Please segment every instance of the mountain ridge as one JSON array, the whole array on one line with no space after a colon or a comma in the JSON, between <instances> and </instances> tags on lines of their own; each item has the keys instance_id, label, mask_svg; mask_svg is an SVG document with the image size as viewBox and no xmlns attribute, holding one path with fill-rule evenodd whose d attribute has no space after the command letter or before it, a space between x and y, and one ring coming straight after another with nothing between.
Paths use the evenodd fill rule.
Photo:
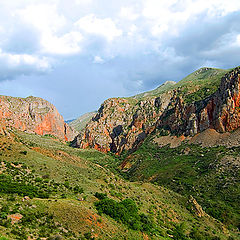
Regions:
<instances>
[{"instance_id":1,"label":"mountain ridge","mask_svg":"<svg viewBox=\"0 0 240 240\"><path fill-rule=\"evenodd\" d=\"M178 83L169 85L163 92L154 90L152 96L148 91L148 96L141 95L138 100L138 94L136 98L116 98L108 99L102 104L97 113L87 125L84 131L77 136L73 142L73 146L83 148L94 148L104 152L112 152L119 154L124 151L134 150L143 142L147 135L157 128L162 128L170 134L191 136L208 128L213 128L221 132L234 130L240 125L235 122L240 116L238 116L236 107L224 107L227 102L233 102L234 106L239 106L238 100L235 95L239 95L239 67L232 70L227 70L208 68L204 67L189 75ZM230 117L226 112L231 112L233 109L235 118L225 120ZM229 90L231 95L224 93ZM213 115L217 117L213 120ZM221 100L222 95L224 99Z\"/></svg>"},{"instance_id":2,"label":"mountain ridge","mask_svg":"<svg viewBox=\"0 0 240 240\"><path fill-rule=\"evenodd\" d=\"M240 68L228 72L223 78L218 79L222 73L210 74L210 80L200 79L202 74L213 70L201 70L195 84L191 80L176 89L167 89L163 92L140 98L114 98L106 100L81 133L81 139L75 138L75 144L83 144L85 149L73 148L52 136L65 140L65 124L61 116L53 105L42 99L31 97L26 99L7 97L0 97L1 116L0 141L0 196L0 239L5 236L9 239L131 239L137 240L158 239L226 240L239 239L239 172L240 148L238 123L239 111L239 94ZM217 92L205 91L211 87L211 80L218 80ZM217 124L218 116L223 116L222 125ZM190 118L191 114L195 114L195 118ZM237 129L230 133L231 129ZM228 146L221 144L226 142ZM113 153L103 154L109 151Z\"/></svg>"}]
</instances>

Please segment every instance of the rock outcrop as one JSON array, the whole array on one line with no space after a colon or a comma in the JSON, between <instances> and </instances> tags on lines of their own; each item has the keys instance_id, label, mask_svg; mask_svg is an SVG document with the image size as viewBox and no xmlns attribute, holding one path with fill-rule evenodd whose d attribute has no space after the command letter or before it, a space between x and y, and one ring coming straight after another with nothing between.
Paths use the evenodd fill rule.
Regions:
<instances>
[{"instance_id":1,"label":"rock outcrop","mask_svg":"<svg viewBox=\"0 0 240 240\"><path fill-rule=\"evenodd\" d=\"M184 100L186 93L185 88L186 82L183 88L177 87L166 91L156 96L147 97L142 99L130 98L115 98L106 100L101 106L97 113L87 125L83 133L79 134L73 142L73 146L83 148L91 147L104 152L110 151L114 153L119 154L125 150L134 150L142 143L149 133L153 132L156 128L164 130L173 135L180 136L192 136L207 129L214 129L219 132L225 132L237 129L240 125L240 67L228 72L221 80L220 86L216 92L198 101L190 103ZM209 69L202 69L205 71L209 71Z\"/></svg>"},{"instance_id":2,"label":"rock outcrop","mask_svg":"<svg viewBox=\"0 0 240 240\"><path fill-rule=\"evenodd\" d=\"M4 125L6 127L12 127L22 131L26 131L32 133L36 133L41 135L50 134L55 136L63 140L69 141L73 140L76 134L64 121L62 117L57 110L54 105L43 99L35 97L19 98L12 97L6 96L0 96L0 120Z\"/></svg>"},{"instance_id":3,"label":"rock outcrop","mask_svg":"<svg viewBox=\"0 0 240 240\"><path fill-rule=\"evenodd\" d=\"M195 198L191 195L190 196L188 201L191 207L192 212L198 216L198 217L202 217L206 216L206 214L203 210L202 208L198 203Z\"/></svg>"},{"instance_id":4,"label":"rock outcrop","mask_svg":"<svg viewBox=\"0 0 240 240\"><path fill-rule=\"evenodd\" d=\"M83 148L91 147L104 152L112 151L111 152L118 154L125 150L135 149L138 145L142 143L149 133L151 133L155 128L156 122L169 104L171 97L171 91L163 94L156 99L152 98L140 101L130 98L114 98L106 100L101 106L97 113L87 125L84 133L80 133L75 139L72 146Z\"/></svg>"},{"instance_id":5,"label":"rock outcrop","mask_svg":"<svg viewBox=\"0 0 240 240\"><path fill-rule=\"evenodd\" d=\"M220 86L216 92L205 99L189 104L184 103L181 95L175 94L171 101L172 105L169 105L165 112L160 117L157 124L158 127L164 127L169 129L171 133L180 134L188 135L192 136L209 128L214 129L219 132L227 132L232 131L240 127L240 68L238 67L226 74L221 80Z\"/></svg>"}]
</instances>

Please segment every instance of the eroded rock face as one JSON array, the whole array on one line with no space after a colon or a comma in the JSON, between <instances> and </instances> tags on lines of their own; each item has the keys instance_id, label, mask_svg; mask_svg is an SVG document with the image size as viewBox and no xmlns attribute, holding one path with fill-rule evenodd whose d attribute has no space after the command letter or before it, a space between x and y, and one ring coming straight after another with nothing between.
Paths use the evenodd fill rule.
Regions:
<instances>
[{"instance_id":1,"label":"eroded rock face","mask_svg":"<svg viewBox=\"0 0 240 240\"><path fill-rule=\"evenodd\" d=\"M240 68L236 68L227 74L222 78L220 86L216 93L203 100L187 105L182 101L181 96L179 96L175 99L172 99L171 102L175 102L174 106L169 105L163 115L161 115L158 121L158 127L168 127L171 133L174 133L179 135L183 134L186 136L190 135L191 136L210 128L217 130L219 132L226 132L234 130L240 127L240 85Z\"/></svg>"},{"instance_id":2,"label":"eroded rock face","mask_svg":"<svg viewBox=\"0 0 240 240\"><path fill-rule=\"evenodd\" d=\"M64 122L63 118L52 104L47 101L40 98L34 97L21 98L17 98L5 96L0 96L0 120L6 125L4 126L13 127L22 131L26 131L32 133L36 133L41 135L50 134L64 140L69 141L73 140L76 135L76 133Z\"/></svg>"},{"instance_id":3,"label":"eroded rock face","mask_svg":"<svg viewBox=\"0 0 240 240\"><path fill-rule=\"evenodd\" d=\"M134 150L142 143L149 133L151 133L155 128L156 122L169 104L172 94L170 91L169 93L163 94L157 98L150 98L146 100L140 101L130 98L114 98L106 100L101 106L98 112L87 125L84 132L78 135L73 142L73 146L83 148L91 147L104 152L112 151L111 152L118 154L125 150Z\"/></svg>"},{"instance_id":4,"label":"eroded rock face","mask_svg":"<svg viewBox=\"0 0 240 240\"><path fill-rule=\"evenodd\" d=\"M203 217L207 215L206 214L203 210L202 208L198 203L195 198L194 199L192 195L191 194L188 201L191 207L191 209L193 212L194 213L199 217Z\"/></svg>"},{"instance_id":5,"label":"eroded rock face","mask_svg":"<svg viewBox=\"0 0 240 240\"><path fill-rule=\"evenodd\" d=\"M240 68L235 68L223 77L219 88L215 93L202 100L189 104L185 103L181 94L177 89L166 92L157 97L150 97L144 100L138 100L131 98L115 98L106 100L101 106L97 114L92 119L85 128L85 132L77 136L74 141L73 146L83 148L91 147L104 152L110 151L114 153L118 154L125 150L134 150L143 142L147 135L157 128L163 128L168 130L170 134L181 136L192 136L209 128L214 129L219 132L232 131L240 126Z\"/></svg>"}]
</instances>

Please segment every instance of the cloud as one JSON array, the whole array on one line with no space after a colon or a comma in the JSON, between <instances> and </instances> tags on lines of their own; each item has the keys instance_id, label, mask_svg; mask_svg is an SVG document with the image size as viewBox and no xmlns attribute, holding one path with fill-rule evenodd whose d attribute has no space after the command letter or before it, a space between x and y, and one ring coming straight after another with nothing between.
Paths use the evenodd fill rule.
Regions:
<instances>
[{"instance_id":1,"label":"cloud","mask_svg":"<svg viewBox=\"0 0 240 240\"><path fill-rule=\"evenodd\" d=\"M10 91L16 86L20 86L18 93L26 87L26 94L32 93L51 100L58 99L56 103L65 114L74 116L74 109L84 112L84 111L96 109L103 99L112 96L129 96L141 91L149 90L168 80L179 80L199 67L204 66L227 68L233 67L239 64L238 52L240 51L240 0L234 0L140 0L123 0L119 1L103 0L9 0L0 2L0 81L12 79L12 81L7 81ZM66 97L63 102L62 96ZM47 90L43 84L48 86Z\"/></svg>"},{"instance_id":2,"label":"cloud","mask_svg":"<svg viewBox=\"0 0 240 240\"><path fill-rule=\"evenodd\" d=\"M63 15L58 14L56 5L42 4L39 4L35 5L30 5L23 9L17 10L16 10L14 15L17 15L28 24L31 24L42 32L51 32L55 33L57 32L66 25L67 20L66 19Z\"/></svg>"},{"instance_id":3,"label":"cloud","mask_svg":"<svg viewBox=\"0 0 240 240\"><path fill-rule=\"evenodd\" d=\"M151 32L153 36L161 36L162 34L175 35L179 35L181 31L185 24L190 24L195 21L198 16L204 13L207 18L211 19L215 19L223 17L230 13L236 12L240 10L240 2L236 0L227 1L223 0L210 0L212 1L204 0L194 0L196 1L184 0L180 1L174 0L160 0L162 1L154 0L145 0L143 4L143 15L152 25Z\"/></svg>"},{"instance_id":4,"label":"cloud","mask_svg":"<svg viewBox=\"0 0 240 240\"><path fill-rule=\"evenodd\" d=\"M85 32L90 34L94 34L99 35L104 37L110 42L116 38L122 35L122 30L117 28L115 24L111 18L103 18L105 19L97 18L94 14L90 14L79 19L75 24L79 29L84 31Z\"/></svg>"},{"instance_id":5,"label":"cloud","mask_svg":"<svg viewBox=\"0 0 240 240\"><path fill-rule=\"evenodd\" d=\"M12 54L4 52L0 49L0 81L12 79L18 76L25 75L30 75L34 73L40 74L45 73L51 69L50 60L45 57L33 56L34 55L24 54Z\"/></svg>"},{"instance_id":6,"label":"cloud","mask_svg":"<svg viewBox=\"0 0 240 240\"><path fill-rule=\"evenodd\" d=\"M92 62L97 63L101 63L99 64L104 63L104 59L103 59L99 56L95 56L94 59L94 61Z\"/></svg>"},{"instance_id":7,"label":"cloud","mask_svg":"<svg viewBox=\"0 0 240 240\"><path fill-rule=\"evenodd\" d=\"M88 5L93 2L92 1L92 0L75 0L75 3L78 5Z\"/></svg>"},{"instance_id":8,"label":"cloud","mask_svg":"<svg viewBox=\"0 0 240 240\"><path fill-rule=\"evenodd\" d=\"M0 37L2 38L2 42L1 47L4 51L12 53L23 54L30 54L37 51L40 47L39 36L39 31L34 28L30 25L24 24L18 21L18 23L16 20L16 23L14 27L10 27L9 30L3 30L2 34L0 31Z\"/></svg>"},{"instance_id":9,"label":"cloud","mask_svg":"<svg viewBox=\"0 0 240 240\"><path fill-rule=\"evenodd\" d=\"M78 53L82 50L80 45L83 39L83 37L81 33L73 31L74 32L71 32L67 33L60 37L55 36L51 34L43 34L41 42L43 47L44 47L42 51L46 53L55 54L63 54L69 55Z\"/></svg>"},{"instance_id":10,"label":"cloud","mask_svg":"<svg viewBox=\"0 0 240 240\"><path fill-rule=\"evenodd\" d=\"M133 9L129 7L123 7L122 9L121 7L120 13L120 17L125 18L132 21L136 20L139 16L139 14L135 13Z\"/></svg>"},{"instance_id":11,"label":"cloud","mask_svg":"<svg viewBox=\"0 0 240 240\"><path fill-rule=\"evenodd\" d=\"M71 29L64 33L65 29L64 29L67 25L67 19L63 15L58 13L56 5L41 4L39 5L31 5L21 10L17 10L16 14L24 23L32 26L39 31L39 41L41 46L40 51L47 54L65 55L69 55L79 53L81 50L81 42L83 38L81 33L72 29Z\"/></svg>"}]
</instances>

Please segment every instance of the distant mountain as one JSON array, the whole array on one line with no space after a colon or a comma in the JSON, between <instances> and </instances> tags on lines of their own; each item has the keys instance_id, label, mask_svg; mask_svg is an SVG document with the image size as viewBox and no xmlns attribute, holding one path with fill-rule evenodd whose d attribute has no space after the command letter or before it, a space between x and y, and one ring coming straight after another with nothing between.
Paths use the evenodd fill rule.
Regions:
<instances>
[{"instance_id":1,"label":"distant mountain","mask_svg":"<svg viewBox=\"0 0 240 240\"><path fill-rule=\"evenodd\" d=\"M69 124L71 122L77 119L72 119L70 120L65 120L65 123Z\"/></svg>"},{"instance_id":2,"label":"distant mountain","mask_svg":"<svg viewBox=\"0 0 240 240\"><path fill-rule=\"evenodd\" d=\"M75 130L79 132L80 131L84 129L84 128L87 124L97 112L95 111L93 112L91 112L84 114L77 119L73 120L69 120L68 122L69 126L70 126Z\"/></svg>"},{"instance_id":3,"label":"distant mountain","mask_svg":"<svg viewBox=\"0 0 240 240\"><path fill-rule=\"evenodd\" d=\"M42 135L52 135L64 140L71 141L77 134L64 122L63 118L59 113L54 105L43 99L36 97L31 96L26 98L22 98L6 96L0 96L0 120L5 126L9 127L13 127L22 131L26 131L32 133L36 133Z\"/></svg>"}]
</instances>

